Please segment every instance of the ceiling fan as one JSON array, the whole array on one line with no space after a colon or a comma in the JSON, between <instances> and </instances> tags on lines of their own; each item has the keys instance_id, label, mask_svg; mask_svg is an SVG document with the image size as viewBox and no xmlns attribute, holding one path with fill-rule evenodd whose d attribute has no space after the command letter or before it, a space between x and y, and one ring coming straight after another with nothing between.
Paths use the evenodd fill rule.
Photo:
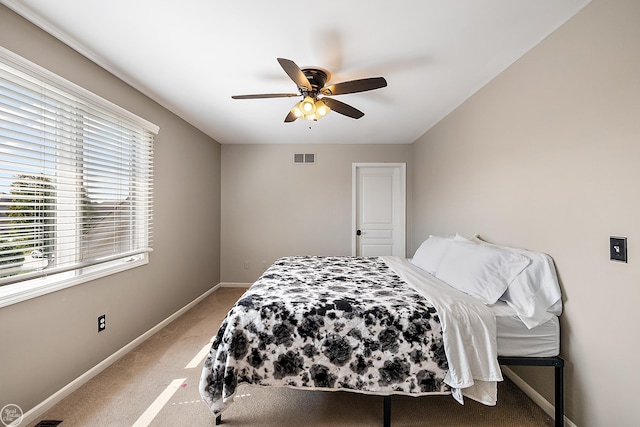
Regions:
<instances>
[{"instance_id":1,"label":"ceiling fan","mask_svg":"<svg viewBox=\"0 0 640 427\"><path fill-rule=\"evenodd\" d=\"M300 68L291 60L283 58L277 58L280 65L297 86L299 93L254 94L250 95L233 95L232 99L252 99L302 96L302 100L291 109L285 118L284 122L292 122L299 118L315 121L325 116L331 110L351 118L358 119L364 116L363 112L345 103L331 98L331 96L361 92L387 87L387 81L382 77L365 78L338 83L325 86L332 76L327 70L317 67L308 67Z\"/></svg>"}]
</instances>

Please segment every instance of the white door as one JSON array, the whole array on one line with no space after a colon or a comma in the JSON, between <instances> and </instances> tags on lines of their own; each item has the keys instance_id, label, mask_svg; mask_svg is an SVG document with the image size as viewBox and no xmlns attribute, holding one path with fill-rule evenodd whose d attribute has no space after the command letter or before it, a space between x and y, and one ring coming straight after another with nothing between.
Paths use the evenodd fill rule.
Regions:
<instances>
[{"instance_id":1,"label":"white door","mask_svg":"<svg viewBox=\"0 0 640 427\"><path fill-rule=\"evenodd\" d=\"M352 254L356 256L376 256L391 255L405 257L406 213L406 165L402 163L359 163L353 164L352 175L353 183Z\"/></svg>"}]
</instances>

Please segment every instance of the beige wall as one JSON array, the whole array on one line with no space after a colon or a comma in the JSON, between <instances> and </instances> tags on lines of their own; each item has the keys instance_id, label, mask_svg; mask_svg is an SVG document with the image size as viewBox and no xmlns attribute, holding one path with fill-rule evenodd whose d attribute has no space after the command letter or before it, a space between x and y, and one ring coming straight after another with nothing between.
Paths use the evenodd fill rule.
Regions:
<instances>
[{"instance_id":1,"label":"beige wall","mask_svg":"<svg viewBox=\"0 0 640 427\"><path fill-rule=\"evenodd\" d=\"M155 145L155 183L154 248L148 265L0 309L0 407L10 403L17 404L26 412L121 348L204 293L219 282L220 239L220 145L171 113L27 22L0 4L0 45L113 102L158 125L160 129ZM107 331L97 335L97 316L107 313Z\"/></svg>"},{"instance_id":2,"label":"beige wall","mask_svg":"<svg viewBox=\"0 0 640 427\"><path fill-rule=\"evenodd\" d=\"M640 201L638 197L640 176L640 2L628 0L594 0L590 5L414 143L414 248L430 233L477 233L494 242L548 252L555 259L563 287L565 308L562 318L562 355L566 360L566 413L578 426L640 426L640 408L637 396L637 356L640 352L637 329L637 314L640 301ZM552 376L543 369L520 369L517 373L550 398ZM608 239L617 235L629 237L629 264L609 261Z\"/></svg>"},{"instance_id":3,"label":"beige wall","mask_svg":"<svg viewBox=\"0 0 640 427\"><path fill-rule=\"evenodd\" d=\"M221 281L251 283L277 258L287 255L351 255L352 197L352 163L367 162L398 162L407 164L407 177L411 174L411 145L246 145L222 145L222 244ZM293 153L316 153L317 163L313 165L293 164ZM410 212L411 198L407 196L407 212ZM411 193L409 177L407 193ZM247 260L249 268L244 269Z\"/></svg>"}]
</instances>

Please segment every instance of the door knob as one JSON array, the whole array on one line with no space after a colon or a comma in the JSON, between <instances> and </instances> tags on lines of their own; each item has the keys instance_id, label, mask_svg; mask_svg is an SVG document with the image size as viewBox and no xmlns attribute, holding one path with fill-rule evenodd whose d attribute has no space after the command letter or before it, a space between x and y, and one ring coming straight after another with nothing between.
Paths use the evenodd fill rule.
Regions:
<instances>
[{"instance_id":1,"label":"door knob","mask_svg":"<svg viewBox=\"0 0 640 427\"><path fill-rule=\"evenodd\" d=\"M359 228L356 233L357 236L359 236L363 233L362 232Z\"/></svg>"}]
</instances>

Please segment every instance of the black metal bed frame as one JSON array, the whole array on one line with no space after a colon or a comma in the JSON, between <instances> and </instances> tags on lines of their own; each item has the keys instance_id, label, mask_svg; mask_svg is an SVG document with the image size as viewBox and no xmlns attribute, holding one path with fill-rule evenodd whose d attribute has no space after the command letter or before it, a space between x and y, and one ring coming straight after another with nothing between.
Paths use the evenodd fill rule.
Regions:
<instances>
[{"instance_id":1,"label":"black metal bed frame","mask_svg":"<svg viewBox=\"0 0 640 427\"><path fill-rule=\"evenodd\" d=\"M560 357L504 357L500 356L498 359L499 364L503 365L524 366L553 366L555 375L555 427L564 427L564 360ZM391 427L391 396L384 396L384 408L383 423L384 427Z\"/></svg>"},{"instance_id":2,"label":"black metal bed frame","mask_svg":"<svg viewBox=\"0 0 640 427\"><path fill-rule=\"evenodd\" d=\"M564 427L564 361L560 356L552 357L504 357L500 356L498 359L499 364L507 366L550 366L554 367L554 371L555 377L554 382L555 396L555 427ZM384 396L383 409L383 423L384 427L391 427L391 395ZM221 422L221 415L217 415L215 423L218 426Z\"/></svg>"},{"instance_id":3,"label":"black metal bed frame","mask_svg":"<svg viewBox=\"0 0 640 427\"><path fill-rule=\"evenodd\" d=\"M555 427L564 427L564 360L558 356L554 357L498 357L498 361L501 365L526 366L550 366L554 367L555 413Z\"/></svg>"}]
</instances>

